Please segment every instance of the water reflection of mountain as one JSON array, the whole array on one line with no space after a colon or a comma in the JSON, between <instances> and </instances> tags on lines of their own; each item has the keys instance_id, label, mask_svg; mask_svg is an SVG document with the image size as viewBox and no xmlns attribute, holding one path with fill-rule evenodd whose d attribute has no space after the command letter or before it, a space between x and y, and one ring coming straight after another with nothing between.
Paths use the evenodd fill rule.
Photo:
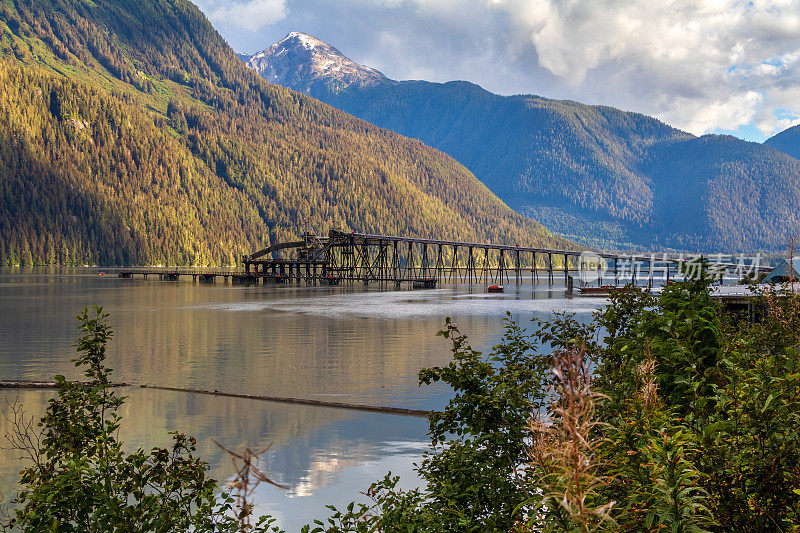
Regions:
<instances>
[{"instance_id":1,"label":"water reflection of mountain","mask_svg":"<svg viewBox=\"0 0 800 533\"><path fill-rule=\"evenodd\" d=\"M391 415L357 413L346 410L284 404L174 392L133 389L123 412L125 418L123 438L132 443L163 446L169 442L168 431L179 429L198 438L198 446L200 454L212 463L221 477L230 474L227 455L214 444L211 438L234 450L239 444L261 449L273 442L273 447L265 456L265 467L281 480L291 484L304 477L312 470L311 465L335 461L346 461L375 458L387 452L376 450L386 442L424 439L427 427L424 419Z\"/></svg>"},{"instance_id":2,"label":"water reflection of mountain","mask_svg":"<svg viewBox=\"0 0 800 533\"><path fill-rule=\"evenodd\" d=\"M339 484L344 473L366 464L379 464L395 456L402 457L407 465L418 455L427 427L424 419L375 414L355 413L343 410L278 404L248 400L133 388L120 391L129 394L122 411L124 419L121 437L130 449L169 445L169 431L180 430L197 437L199 455L211 463L211 475L222 480L230 478L233 471L227 455L213 443L212 438L232 449L242 445L260 449L273 442L273 447L262 458L262 468L278 481L291 487L286 492L270 487L258 493L257 502L271 511L280 511L281 506L296 508L298 504L288 500L304 498L302 505L322 509L325 503L318 495L319 490ZM13 484L21 464L11 450L0 450L0 491L6 495L13 494ZM29 413L38 416L51 393L42 391L21 391L0 394L7 399L17 398ZM349 486L341 488L352 497L386 472L373 471L350 477ZM10 427L4 419L0 424L0 433L5 435Z\"/></svg>"},{"instance_id":3,"label":"water reflection of mountain","mask_svg":"<svg viewBox=\"0 0 800 533\"><path fill-rule=\"evenodd\" d=\"M496 341L505 308L521 313L546 315L557 309L568 309L575 304L562 299L532 301L528 298L492 300L444 291L405 293L369 291L356 288L249 287L209 286L109 279L92 276L46 276L31 287L23 283L4 291L0 331L5 341L0 348L0 378L45 377L61 371L69 376L78 375L69 363L70 345L76 334L74 315L83 305L102 304L111 315L117 334L111 345L109 363L114 368L116 378L133 382L290 396L329 394L350 396L351 400L414 405L429 394L416 391L418 369L449 360L448 343L436 335L447 315L454 316L476 347Z\"/></svg>"},{"instance_id":4,"label":"water reflection of mountain","mask_svg":"<svg viewBox=\"0 0 800 533\"><path fill-rule=\"evenodd\" d=\"M113 349L125 346L126 360L134 359L135 365L129 372L152 383L198 387L228 391L293 396L329 394L377 397L374 391L416 388L416 375L420 368L445 362L448 357L447 344L435 335L441 326L438 320L422 319L388 320L356 320L349 318L327 318L275 311L270 309L238 312L217 308L212 296L220 300L235 296L225 289L218 289L207 301L197 302L189 298L159 306L140 302L132 312L137 328L119 326ZM237 300L221 304L237 305L276 296L272 292L235 294Z\"/></svg>"},{"instance_id":5,"label":"water reflection of mountain","mask_svg":"<svg viewBox=\"0 0 800 533\"><path fill-rule=\"evenodd\" d=\"M532 300L530 285L517 296L512 290L498 298L464 290L381 292L361 287L241 287L102 278L86 271L65 269L41 275L0 272L0 340L0 378L46 378L61 372L69 377L81 376L68 360L74 355L70 346L77 335L75 315L82 307L98 304L110 312L117 333L110 346L108 362L117 380L235 392L429 408L442 406L449 392L442 387L417 388L418 369L450 360L449 344L436 334L447 316L453 316L478 350L488 347L499 338L505 309L522 318L551 316L554 310L579 311L585 316L594 308L585 300L556 298ZM132 446L168 446L170 430L179 430L198 437L199 453L211 463L213 476L226 479L232 472L227 456L211 442L212 437L230 447L275 445L264 458L266 470L293 488L285 494L270 487L259 488L260 509L284 514L288 524L306 509L323 509L323 503L343 503L389 470L405 472L412 481L411 464L420 451L406 444L425 441L426 420L265 402L132 388L120 390L130 397L124 409L123 438ZM20 467L13 452L0 449L0 489L7 495ZM52 392L22 391L18 395L30 412L40 413ZM0 391L0 404L6 396L18 394ZM8 430L0 421L0 436Z\"/></svg>"},{"instance_id":6,"label":"water reflection of mountain","mask_svg":"<svg viewBox=\"0 0 800 533\"><path fill-rule=\"evenodd\" d=\"M338 309L329 307L327 316L313 315L286 309L286 302L314 298L324 300L332 292L321 288L200 286L187 284L113 280L85 277L48 278L52 281L30 287L24 284L5 292L0 331L5 341L0 348L0 378L45 378L56 373L78 376L68 359L73 355L69 346L76 335L74 314L85 305L101 304L111 315L117 333L111 344L109 362L117 379L133 382L290 396L325 394L347 395L350 400L393 403L416 403L427 395L417 393L416 374L420 368L445 362L449 357L447 342L435 335L442 325L443 316L373 320L353 318L348 313L359 305L358 292L350 298L339 289ZM496 334L497 317L470 317L462 319L477 345L488 334ZM394 301L389 307L403 305ZM245 311L231 311L239 306Z\"/></svg>"},{"instance_id":7,"label":"water reflection of mountain","mask_svg":"<svg viewBox=\"0 0 800 533\"><path fill-rule=\"evenodd\" d=\"M12 428L10 421L9 404L17 402L23 407L29 418L34 417L38 419L44 411L47 402L53 395L52 391L32 390L0 390L0 502L6 503L13 494L13 489L18 478L18 474L24 464L20 459L20 452L10 449L10 445L6 437L10 432Z\"/></svg>"}]
</instances>

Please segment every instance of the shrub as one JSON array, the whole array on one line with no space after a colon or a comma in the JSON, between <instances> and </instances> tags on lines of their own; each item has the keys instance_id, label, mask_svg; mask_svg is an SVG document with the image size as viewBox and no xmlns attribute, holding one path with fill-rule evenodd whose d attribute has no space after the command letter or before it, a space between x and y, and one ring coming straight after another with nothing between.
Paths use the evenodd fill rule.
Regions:
<instances>
[{"instance_id":1,"label":"shrub","mask_svg":"<svg viewBox=\"0 0 800 533\"><path fill-rule=\"evenodd\" d=\"M113 333L106 313L96 306L93 314L86 309L77 317L83 334L75 344L78 354L74 364L83 370L88 382L70 382L60 375L55 377L59 395L50 401L36 433L31 425L18 425L13 443L30 458L30 465L21 472L20 483L21 489L16 498L16 507L7 527L26 531L90 532L165 531L240 531L241 518L250 512L246 505L235 508L235 500L226 494L216 499L217 482L207 475L208 464L195 456L196 440L181 433L174 433L172 448L154 448L148 453L141 449L126 455L117 434L121 421L118 411L125 398L116 394L111 382L111 370L105 367L106 345ZM251 531L267 531L273 519L265 517Z\"/></svg>"}]
</instances>

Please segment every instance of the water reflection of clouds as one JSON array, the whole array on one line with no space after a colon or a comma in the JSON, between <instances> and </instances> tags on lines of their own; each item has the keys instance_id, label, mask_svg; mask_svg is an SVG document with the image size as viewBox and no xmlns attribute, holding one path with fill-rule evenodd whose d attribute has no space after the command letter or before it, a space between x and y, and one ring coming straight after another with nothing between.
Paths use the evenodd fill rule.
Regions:
<instances>
[{"instance_id":1,"label":"water reflection of clouds","mask_svg":"<svg viewBox=\"0 0 800 533\"><path fill-rule=\"evenodd\" d=\"M355 449L351 449L345 454L320 450L316 452L309 462L307 470L284 495L289 498L299 498L313 496L322 489L328 487L337 482L337 478L342 472L370 463L379 461L383 458L394 456L413 459L412 463L421 457L423 452L429 449L429 443L420 441L388 441L390 442L362 443L356 444ZM380 475L381 471L374 471L376 476ZM413 474L414 480L418 476Z\"/></svg>"},{"instance_id":2,"label":"water reflection of clouds","mask_svg":"<svg viewBox=\"0 0 800 533\"><path fill-rule=\"evenodd\" d=\"M406 489L417 487L420 481L413 467L421 458L421 452L427 446L422 442L387 442L380 446L381 454L367 460L337 457L326 457L312 463L319 468L302 477L290 491L280 491L269 485L262 485L257 488L254 497L256 515L269 514L276 518L280 527L287 531L299 531L302 526L318 519L323 520L332 513L324 505L333 505L341 509L352 501L368 503L367 498L362 494L371 482L383 477L389 472L400 477L400 487Z\"/></svg>"},{"instance_id":3,"label":"water reflection of clouds","mask_svg":"<svg viewBox=\"0 0 800 533\"><path fill-rule=\"evenodd\" d=\"M438 316L497 316L509 311L513 314L551 314L555 312L566 312L578 314L590 314L605 305L606 301L599 299L552 297L531 297L531 293L508 293L499 295L459 293L449 289L437 289L421 291L363 291L319 294L311 297L284 298L270 300L208 304L197 307L208 309L232 312L256 312L269 311L319 316L329 318L347 317L352 318L399 319Z\"/></svg>"},{"instance_id":4,"label":"water reflection of clouds","mask_svg":"<svg viewBox=\"0 0 800 533\"><path fill-rule=\"evenodd\" d=\"M286 492L286 496L291 498L312 496L318 489L328 486L332 483L336 473L353 466L357 463L355 459L346 459L336 454L327 453L313 459L310 463L307 473L297 481L297 483Z\"/></svg>"}]
</instances>

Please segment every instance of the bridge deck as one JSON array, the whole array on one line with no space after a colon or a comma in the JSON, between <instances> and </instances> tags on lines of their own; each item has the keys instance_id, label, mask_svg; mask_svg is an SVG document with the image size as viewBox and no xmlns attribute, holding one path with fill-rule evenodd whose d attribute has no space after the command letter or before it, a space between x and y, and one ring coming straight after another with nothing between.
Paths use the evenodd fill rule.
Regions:
<instances>
[{"instance_id":1,"label":"bridge deck","mask_svg":"<svg viewBox=\"0 0 800 533\"><path fill-rule=\"evenodd\" d=\"M208 282L220 277L233 283L294 282L337 284L342 281L370 283L410 283L428 286L438 283L464 283L471 284L520 282L527 278L536 283L543 279L552 285L557 273L566 287L572 285L572 274L591 274L590 278L599 284L637 282L643 279L651 283L678 278L679 265L692 257L684 254L650 253L627 254L607 252L587 253L581 249L559 249L355 233L331 230L326 238L307 234L302 241L278 243L243 258L244 270L173 267L134 268L120 270L119 277L159 275L162 280L174 281L185 275ZM712 256L717 274L741 275L746 272L758 273L771 268L756 261L749 264L740 256ZM279 252L290 257L274 258Z\"/></svg>"}]
</instances>

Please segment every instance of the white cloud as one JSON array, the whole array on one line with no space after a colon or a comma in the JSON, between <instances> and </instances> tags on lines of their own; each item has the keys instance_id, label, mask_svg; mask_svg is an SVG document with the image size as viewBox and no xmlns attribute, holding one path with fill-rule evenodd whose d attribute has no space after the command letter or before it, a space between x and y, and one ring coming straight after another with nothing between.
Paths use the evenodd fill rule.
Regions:
<instances>
[{"instance_id":1,"label":"white cloud","mask_svg":"<svg viewBox=\"0 0 800 533\"><path fill-rule=\"evenodd\" d=\"M768 136L800 118L800 15L800 2L794 0L534 0L292 0L290 13L284 0L201 0L201 7L226 35L240 51L264 48L289 31L304 31L325 39L354 59L368 64L395 78L467 79L500 93L531 93L608 105L654 115L675 126L697 134L752 125ZM271 24L269 38L263 30L258 39L242 38L236 29L262 30Z\"/></svg>"},{"instance_id":2,"label":"white cloud","mask_svg":"<svg viewBox=\"0 0 800 533\"><path fill-rule=\"evenodd\" d=\"M200 7L206 11L208 17L213 23L227 25L252 32L257 31L285 18L287 14L285 0L251 0L247 2L235 2L220 6L214 6L214 2L205 1L200 3Z\"/></svg>"},{"instance_id":3,"label":"white cloud","mask_svg":"<svg viewBox=\"0 0 800 533\"><path fill-rule=\"evenodd\" d=\"M699 134L720 129L733 131L740 127L751 123L756 115L758 107L763 101L763 96L755 91L749 91L743 94L734 94L725 99L713 101L702 99L678 98L671 102L670 109L661 114L666 122L674 124L681 123L683 129Z\"/></svg>"},{"instance_id":4,"label":"white cloud","mask_svg":"<svg viewBox=\"0 0 800 533\"><path fill-rule=\"evenodd\" d=\"M627 0L492 0L491 5L506 12L509 22L526 34L537 55L539 65L582 94L591 95L587 88L595 89L597 95L612 105L633 101L637 110L654 114L677 126L698 134L719 129L733 129L751 122L756 115L764 116L759 126L765 134L787 122L765 118L776 113L776 83L797 84L800 80L794 69L786 68L800 51L800 3L785 1L750 2L735 0L653 0L634 2ZM617 101L601 88L608 79L611 70L614 78L613 89L618 94ZM800 116L800 100L783 110Z\"/></svg>"}]
</instances>

